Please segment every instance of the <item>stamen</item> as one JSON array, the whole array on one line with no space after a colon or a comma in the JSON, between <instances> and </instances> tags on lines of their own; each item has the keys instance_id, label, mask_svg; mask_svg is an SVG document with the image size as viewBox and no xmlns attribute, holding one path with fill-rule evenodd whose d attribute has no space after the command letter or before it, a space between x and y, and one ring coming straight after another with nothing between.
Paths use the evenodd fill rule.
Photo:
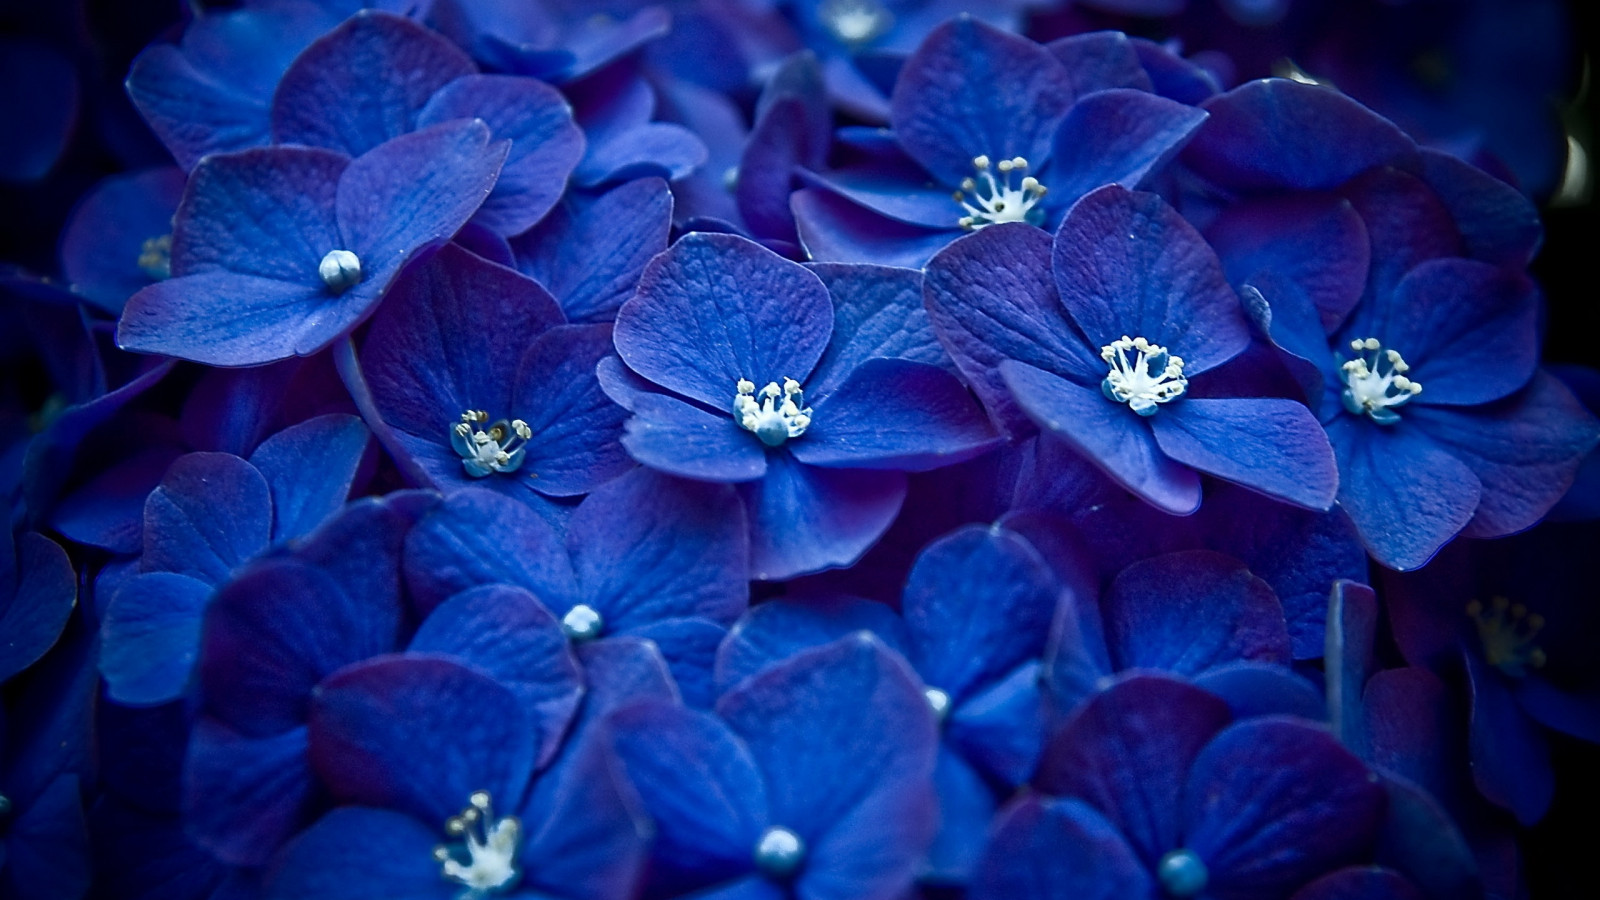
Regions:
<instances>
[{"instance_id":1,"label":"stamen","mask_svg":"<svg viewBox=\"0 0 1600 900\"><path fill-rule=\"evenodd\" d=\"M786 879L795 873L805 859L805 844L797 834L786 828L773 826L767 829L762 835L753 852L753 859L757 868L769 877L780 880Z\"/></svg>"},{"instance_id":2,"label":"stamen","mask_svg":"<svg viewBox=\"0 0 1600 900\"><path fill-rule=\"evenodd\" d=\"M1355 415L1366 415L1378 424L1391 425L1400 421L1400 417L1393 409L1405 404L1422 391L1422 385L1406 376L1410 369L1399 352L1391 349L1385 351L1377 338L1353 339L1349 345L1352 351L1361 355L1340 365L1340 378L1346 386L1341 395L1346 410Z\"/></svg>"},{"instance_id":3,"label":"stamen","mask_svg":"<svg viewBox=\"0 0 1600 900\"><path fill-rule=\"evenodd\" d=\"M952 196L967 214L958 219L958 224L969 232L1003 222L1027 222L1037 225L1043 221L1043 209L1037 205L1049 190L1034 177L1025 175L1029 163L1023 156L1002 160L992 166L988 156L979 156L972 159L976 177L965 178ZM991 169L998 170L999 179ZM1015 180L1020 175L1020 183Z\"/></svg>"},{"instance_id":4,"label":"stamen","mask_svg":"<svg viewBox=\"0 0 1600 900\"><path fill-rule=\"evenodd\" d=\"M579 643L594 639L600 635L604 629L604 618L598 611L585 604L577 604L566 613L562 620L562 629L569 639Z\"/></svg>"},{"instance_id":5,"label":"stamen","mask_svg":"<svg viewBox=\"0 0 1600 900\"><path fill-rule=\"evenodd\" d=\"M526 453L525 443L533 436L530 427L522 420L498 420L484 428L489 415L483 410L468 410L462 413L461 421L453 426L451 434L451 445L462 458L463 467L471 477L480 478L495 473L510 473L516 471L523 463Z\"/></svg>"},{"instance_id":6,"label":"stamen","mask_svg":"<svg viewBox=\"0 0 1600 900\"><path fill-rule=\"evenodd\" d=\"M937 720L943 721L948 714L951 704L951 699L948 693L940 689L930 687L925 689L924 694Z\"/></svg>"},{"instance_id":7,"label":"stamen","mask_svg":"<svg viewBox=\"0 0 1600 900\"><path fill-rule=\"evenodd\" d=\"M520 839L520 821L515 817L494 818L489 793L479 790L469 797L469 806L446 822L445 830L451 837L463 839L455 847L440 845L434 848L433 857L440 863L443 877L464 886L466 890L457 895L456 900L478 900L511 889L521 876L514 862ZM467 858L464 864L459 857L464 848Z\"/></svg>"},{"instance_id":8,"label":"stamen","mask_svg":"<svg viewBox=\"0 0 1600 900\"><path fill-rule=\"evenodd\" d=\"M146 239L142 244L140 253L137 259L137 265L146 275L155 280L165 280L171 276L171 253L173 238L171 234Z\"/></svg>"},{"instance_id":9,"label":"stamen","mask_svg":"<svg viewBox=\"0 0 1600 900\"><path fill-rule=\"evenodd\" d=\"M1534 641L1546 622L1538 613L1531 614L1522 603L1513 604L1506 597L1494 597L1487 611L1480 601L1471 601L1466 608L1467 615L1474 619L1486 660L1507 675L1516 678L1526 677L1530 668L1541 669L1547 662L1546 654Z\"/></svg>"},{"instance_id":10,"label":"stamen","mask_svg":"<svg viewBox=\"0 0 1600 900\"><path fill-rule=\"evenodd\" d=\"M753 382L741 378L736 384L736 395L733 402L734 417L741 427L755 434L768 447L778 447L790 439L802 436L811 422L812 409L804 406L804 393L799 382L785 377L781 389L777 382L770 382L758 392Z\"/></svg>"},{"instance_id":11,"label":"stamen","mask_svg":"<svg viewBox=\"0 0 1600 900\"><path fill-rule=\"evenodd\" d=\"M892 27L894 17L878 0L825 0L817 9L819 20L840 42L853 47L863 45L884 34Z\"/></svg>"},{"instance_id":12,"label":"stamen","mask_svg":"<svg viewBox=\"0 0 1600 900\"><path fill-rule=\"evenodd\" d=\"M319 263L318 272L320 277L329 290L336 295L340 294L359 283L363 276L360 259L351 251L340 249L329 251Z\"/></svg>"},{"instance_id":13,"label":"stamen","mask_svg":"<svg viewBox=\"0 0 1600 900\"><path fill-rule=\"evenodd\" d=\"M1157 878L1168 895L1175 898L1188 898L1200 894L1205 888L1209 880L1209 873L1204 863L1194 851L1184 848L1169 851L1158 861Z\"/></svg>"},{"instance_id":14,"label":"stamen","mask_svg":"<svg viewBox=\"0 0 1600 900\"><path fill-rule=\"evenodd\" d=\"M1151 343L1143 337L1133 338L1125 336L1101 348L1101 357L1111 368L1102 383L1102 392L1110 400L1125 403L1140 416L1152 416L1160 406L1180 397L1186 392L1187 380L1183 374L1184 362L1182 358L1169 353L1165 347ZM1128 355L1131 350L1135 354L1131 362Z\"/></svg>"}]
</instances>

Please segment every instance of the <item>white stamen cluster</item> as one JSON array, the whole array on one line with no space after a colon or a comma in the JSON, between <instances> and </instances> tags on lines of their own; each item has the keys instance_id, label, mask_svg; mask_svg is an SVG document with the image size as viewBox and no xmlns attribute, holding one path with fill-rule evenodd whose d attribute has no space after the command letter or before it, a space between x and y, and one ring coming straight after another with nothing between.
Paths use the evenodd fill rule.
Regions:
<instances>
[{"instance_id":1,"label":"white stamen cluster","mask_svg":"<svg viewBox=\"0 0 1600 900\"><path fill-rule=\"evenodd\" d=\"M1025 175L1029 162L1021 156L992 163L988 156L981 155L972 159L976 177L965 178L953 198L967 214L957 220L962 229L974 231L1003 222L1028 222L1039 225L1044 212L1036 207L1048 191L1034 176Z\"/></svg>"},{"instance_id":2,"label":"white stamen cluster","mask_svg":"<svg viewBox=\"0 0 1600 900\"><path fill-rule=\"evenodd\" d=\"M1364 355L1342 363L1339 375L1346 386L1341 397L1348 412L1357 415L1366 415L1379 424L1394 424L1401 419L1392 409L1405 404L1422 391L1422 385L1408 377L1409 367L1398 351L1384 349L1377 338L1353 339L1349 345L1352 351Z\"/></svg>"},{"instance_id":3,"label":"white stamen cluster","mask_svg":"<svg viewBox=\"0 0 1600 900\"><path fill-rule=\"evenodd\" d=\"M499 420L485 428L488 418L487 412L480 410L463 411L460 422L454 425L451 435L452 446L462 458L463 467L470 476L478 478L494 473L508 473L516 471L524 461L526 449L523 445L533 436L530 428L522 419Z\"/></svg>"},{"instance_id":4,"label":"white stamen cluster","mask_svg":"<svg viewBox=\"0 0 1600 900\"><path fill-rule=\"evenodd\" d=\"M784 378L781 388L777 382L770 382L758 392L754 383L746 379L737 381L733 409L736 421L745 429L753 433L768 447L780 446L788 440L802 436L811 422L812 410L804 406L804 393L800 383L790 378Z\"/></svg>"},{"instance_id":5,"label":"white stamen cluster","mask_svg":"<svg viewBox=\"0 0 1600 900\"><path fill-rule=\"evenodd\" d=\"M883 5L875 0L825 0L817 10L819 20L838 41L854 48L867 43L887 32L893 23L893 16Z\"/></svg>"},{"instance_id":6,"label":"white stamen cluster","mask_svg":"<svg viewBox=\"0 0 1600 900\"><path fill-rule=\"evenodd\" d=\"M514 862L520 839L520 821L514 817L494 818L489 793L482 791L471 794L468 808L446 821L446 833L463 842L455 848L440 844L433 850L434 857L441 865L443 877L464 886L465 890L458 894L456 900L478 900L511 888L521 875ZM458 851L465 849L467 859L464 864L459 858Z\"/></svg>"},{"instance_id":7,"label":"white stamen cluster","mask_svg":"<svg viewBox=\"0 0 1600 900\"><path fill-rule=\"evenodd\" d=\"M1126 335L1101 349L1101 357L1111 368L1102 383L1102 392L1110 400L1126 404L1140 416L1154 415L1159 406L1181 397L1186 392L1187 380L1183 375L1184 363L1182 358L1169 353L1165 347L1151 343L1144 337L1131 338Z\"/></svg>"}]
</instances>

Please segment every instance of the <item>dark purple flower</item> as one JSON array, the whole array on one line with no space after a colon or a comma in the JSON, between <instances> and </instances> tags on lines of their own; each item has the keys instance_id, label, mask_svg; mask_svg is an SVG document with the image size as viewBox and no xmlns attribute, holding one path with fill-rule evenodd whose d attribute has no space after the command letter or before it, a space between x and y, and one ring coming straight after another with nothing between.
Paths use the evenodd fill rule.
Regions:
<instances>
[{"instance_id":1,"label":"dark purple flower","mask_svg":"<svg viewBox=\"0 0 1600 900\"><path fill-rule=\"evenodd\" d=\"M194 172L177 215L172 251L172 278L143 289L127 303L118 331L118 342L126 349L171 355L215 365L253 365L313 353L346 334L371 313L406 260L424 247L449 239L489 195L509 144L491 143L489 129L480 121L453 121L398 137L353 160L333 151L299 147L272 147L207 158Z\"/></svg>"},{"instance_id":2,"label":"dark purple flower","mask_svg":"<svg viewBox=\"0 0 1600 900\"><path fill-rule=\"evenodd\" d=\"M919 684L901 660L869 635L859 634L806 652L749 679L719 700L714 715L656 702L621 709L605 720L612 742L658 831L651 871L654 884L672 894L706 887L711 895L769 898L832 896L871 900L894 900L910 887L915 866L931 839L935 821L933 774L937 747L934 719Z\"/></svg>"},{"instance_id":3,"label":"dark purple flower","mask_svg":"<svg viewBox=\"0 0 1600 900\"><path fill-rule=\"evenodd\" d=\"M814 273L736 236L695 234L681 240L647 267L636 296L619 310L614 343L631 372L605 383L610 395L632 411L623 444L644 465L683 477L739 484L751 522L751 569L758 579L778 579L854 562L890 523L905 493L905 472L935 468L975 456L994 445L995 437L971 398L949 372L908 358L898 347L885 347L881 327L863 328L853 315L836 331L835 308L914 299L915 273L867 267L835 270L832 292Z\"/></svg>"},{"instance_id":4,"label":"dark purple flower","mask_svg":"<svg viewBox=\"0 0 1600 900\"><path fill-rule=\"evenodd\" d=\"M397 281L362 345L361 367L376 410L392 438L394 452L415 464L433 485L446 492L474 485L521 498L533 493L556 497L581 495L633 465L618 441L626 413L606 398L594 375L596 361L612 352L610 328L605 325L566 325L554 300L534 281L453 245L405 272Z\"/></svg>"},{"instance_id":5,"label":"dark purple flower","mask_svg":"<svg viewBox=\"0 0 1600 900\"><path fill-rule=\"evenodd\" d=\"M77 576L65 551L49 538L34 532L25 532L13 539L10 532L0 536L0 633L6 636L0 644L0 682L4 682L34 664L50 650L62 633L77 601Z\"/></svg>"},{"instance_id":6,"label":"dark purple flower","mask_svg":"<svg viewBox=\"0 0 1600 900\"><path fill-rule=\"evenodd\" d=\"M62 272L75 291L99 308L117 315L135 291L170 276L173 221L186 181L183 171L170 166L108 177L83 198L61 237Z\"/></svg>"},{"instance_id":7,"label":"dark purple flower","mask_svg":"<svg viewBox=\"0 0 1600 900\"><path fill-rule=\"evenodd\" d=\"M1076 204L1055 237L1014 223L987 228L943 250L929 266L925 286L927 304L941 339L995 419L1013 433L1026 429L1029 418L1047 433L1071 444L1124 487L1165 511L1183 516L1200 506L1200 471L1306 508L1326 509L1332 501L1338 480L1327 442L1309 411L1295 401L1232 395L1227 369L1205 376L1244 351L1251 337L1240 303L1202 238L1158 197L1108 185Z\"/></svg>"},{"instance_id":8,"label":"dark purple flower","mask_svg":"<svg viewBox=\"0 0 1600 900\"><path fill-rule=\"evenodd\" d=\"M1053 230L1062 212L1089 191L1112 182L1137 188L1179 150L1206 117L1200 110L1118 84L1081 83L1053 50L964 17L936 28L903 68L894 92L890 126L903 154L886 155L873 163L813 177L815 188L798 194L794 202L803 242L814 259L875 262L920 267L935 252L962 233L1010 222L1027 222Z\"/></svg>"}]
</instances>

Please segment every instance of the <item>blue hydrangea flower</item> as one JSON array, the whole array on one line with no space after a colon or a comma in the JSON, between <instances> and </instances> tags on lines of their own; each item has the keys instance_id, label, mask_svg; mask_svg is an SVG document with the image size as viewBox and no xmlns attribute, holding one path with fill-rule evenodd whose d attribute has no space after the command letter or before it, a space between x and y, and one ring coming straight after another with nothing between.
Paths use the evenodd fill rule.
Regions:
<instances>
[{"instance_id":1,"label":"blue hydrangea flower","mask_svg":"<svg viewBox=\"0 0 1600 900\"><path fill-rule=\"evenodd\" d=\"M940 828L922 866L921 878L944 883L965 882L1001 795L1023 783L1031 773L1043 740L1040 658L1063 588L1039 554L1015 533L974 524L933 542L919 555L905 586L898 617L886 605L847 597L779 598L757 606L732 629L718 654L716 679L724 691L814 646L866 629L906 658L922 681L925 695L941 726L940 751L934 777L940 805Z\"/></svg>"},{"instance_id":2,"label":"blue hydrangea flower","mask_svg":"<svg viewBox=\"0 0 1600 900\"><path fill-rule=\"evenodd\" d=\"M751 568L757 578L776 579L853 562L888 527L905 493L905 473L963 461L992 447L996 440L978 408L951 374L934 366L878 352L884 337L877 328L835 332L835 308L878 292L899 291L899 277L881 269L862 269L838 282L835 301L817 275L748 241L731 235L690 235L647 267L638 292L619 312L614 337L621 360L632 370L607 384L609 394L633 412L622 443L643 464L682 477L739 484L751 520Z\"/></svg>"},{"instance_id":3,"label":"blue hydrangea flower","mask_svg":"<svg viewBox=\"0 0 1600 900\"><path fill-rule=\"evenodd\" d=\"M975 898L1091 896L1195 896L1282 897L1322 874L1361 860L1369 853L1384 811L1384 793L1368 769L1323 730L1293 718L1263 717L1233 721L1223 700L1189 685L1151 674L1125 678L1093 699L1052 739L1033 782L1045 796L1023 796L1001 813L970 890Z\"/></svg>"},{"instance_id":4,"label":"blue hydrangea flower","mask_svg":"<svg viewBox=\"0 0 1600 900\"><path fill-rule=\"evenodd\" d=\"M362 347L361 368L373 405L399 456L422 471L428 482L446 492L472 485L519 497L534 493L554 497L580 495L633 466L619 442L626 413L607 399L593 373L598 360L612 352L608 325L566 325L554 300L534 281L451 244L401 276L374 320Z\"/></svg>"},{"instance_id":5,"label":"blue hydrangea flower","mask_svg":"<svg viewBox=\"0 0 1600 900\"><path fill-rule=\"evenodd\" d=\"M107 177L80 202L62 235L60 252L62 271L74 290L100 309L118 315L128 298L141 289L171 275L172 220L180 201L186 180L183 172L170 166Z\"/></svg>"},{"instance_id":6,"label":"blue hydrangea flower","mask_svg":"<svg viewBox=\"0 0 1600 900\"><path fill-rule=\"evenodd\" d=\"M221 452L192 453L176 459L144 503L143 547L137 574L123 581L109 599L102 622L100 668L107 681L109 695L119 703L147 705L171 701L186 692L199 646L202 620L215 588L242 566L273 547L309 533L339 510L352 487L370 435L359 419L343 414L310 419L266 439L247 459Z\"/></svg>"},{"instance_id":7,"label":"blue hydrangea flower","mask_svg":"<svg viewBox=\"0 0 1600 900\"><path fill-rule=\"evenodd\" d=\"M657 830L650 884L666 897L705 889L699 896L787 897L826 896L894 900L910 888L915 866L933 834L936 812L933 785L937 741L933 715L919 683L901 660L868 634L858 634L806 652L749 679L717 701L715 714L659 703L637 705L614 712L605 722L615 749Z\"/></svg>"},{"instance_id":8,"label":"blue hydrangea flower","mask_svg":"<svg viewBox=\"0 0 1600 900\"><path fill-rule=\"evenodd\" d=\"M488 128L480 121L453 121L395 138L353 160L333 151L300 147L261 148L208 158L195 169L177 215L172 248L172 278L145 288L128 301L117 333L123 349L166 354L216 365L253 365L316 352L350 331L370 314L405 261L421 248L447 240L470 218L491 190L509 144L491 143Z\"/></svg>"},{"instance_id":9,"label":"blue hydrangea flower","mask_svg":"<svg viewBox=\"0 0 1600 900\"><path fill-rule=\"evenodd\" d=\"M1072 71L1050 49L964 17L936 28L903 68L894 90L890 129L903 153L881 154L870 163L814 177L815 189L799 193L794 202L802 239L813 259L863 261L920 267L933 253L961 234L1008 222L1027 222L1053 230L1062 212L1089 191L1112 182L1136 188L1177 152L1206 117L1200 110L1118 84L1093 84L1094 71Z\"/></svg>"},{"instance_id":10,"label":"blue hydrangea flower","mask_svg":"<svg viewBox=\"0 0 1600 900\"><path fill-rule=\"evenodd\" d=\"M1306 407L1290 400L1234 395L1225 369L1204 377L1245 350L1251 338L1242 307L1203 239L1158 197L1108 185L1076 203L1053 240L1040 230L1012 223L986 228L950 246L930 263L925 286L928 307L941 339L995 419L1015 434L1031 420L1051 436L1067 441L1120 484L1160 508L1182 516L1199 507L1201 471L1299 506L1325 510L1333 501L1338 479L1327 440Z\"/></svg>"}]
</instances>

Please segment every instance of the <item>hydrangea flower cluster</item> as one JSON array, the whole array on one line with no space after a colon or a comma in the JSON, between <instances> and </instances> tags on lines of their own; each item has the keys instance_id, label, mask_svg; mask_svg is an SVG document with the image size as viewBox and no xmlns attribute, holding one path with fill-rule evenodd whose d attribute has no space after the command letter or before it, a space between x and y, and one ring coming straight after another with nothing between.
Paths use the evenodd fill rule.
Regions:
<instances>
[{"instance_id":1,"label":"hydrangea flower cluster","mask_svg":"<svg viewBox=\"0 0 1600 900\"><path fill-rule=\"evenodd\" d=\"M67 217L42 260L22 242L0 273L0 488L10 513L0 543L0 897L4 900L1090 900L1446 900L1526 897L1528 829L1547 819L1573 773L1555 760L1600 743L1600 608L1592 600L1600 517L1600 370L1542 364L1547 301L1531 272L1553 177L1534 114L1555 78L1423 104L1392 68L1420 27L1391 3L946 0L571 2L564 0L245 0L233 6L129 4L123 60L98 88L82 58L117 59L110 39L40 20L5 46L0 72L50 86L2 101L19 128L0 173ZM1505 3L1485 1L1444 21L1474 35Z\"/></svg>"}]
</instances>

